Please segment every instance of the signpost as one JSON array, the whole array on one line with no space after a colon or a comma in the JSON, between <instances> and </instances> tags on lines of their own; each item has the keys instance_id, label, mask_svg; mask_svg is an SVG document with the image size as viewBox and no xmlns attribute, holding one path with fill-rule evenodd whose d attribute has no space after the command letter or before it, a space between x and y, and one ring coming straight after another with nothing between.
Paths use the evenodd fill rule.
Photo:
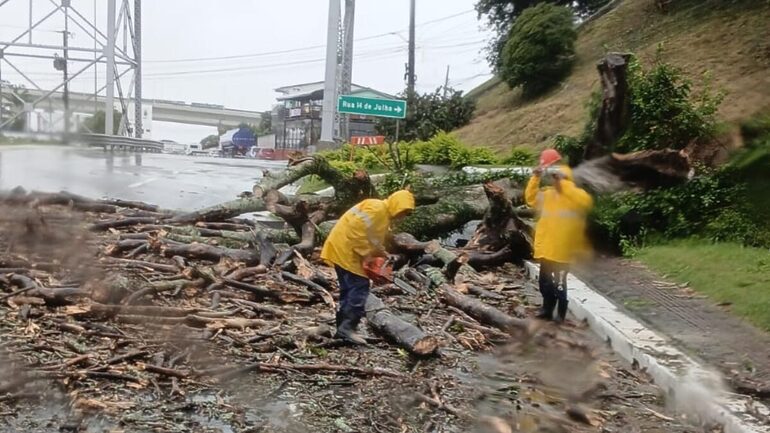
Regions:
<instances>
[{"instance_id":1,"label":"signpost","mask_svg":"<svg viewBox=\"0 0 770 433\"><path fill-rule=\"evenodd\" d=\"M360 115L401 119L405 118L406 114L406 100L383 99L359 97L344 95L340 95L338 101L338 112L341 113L355 114Z\"/></svg>"}]
</instances>

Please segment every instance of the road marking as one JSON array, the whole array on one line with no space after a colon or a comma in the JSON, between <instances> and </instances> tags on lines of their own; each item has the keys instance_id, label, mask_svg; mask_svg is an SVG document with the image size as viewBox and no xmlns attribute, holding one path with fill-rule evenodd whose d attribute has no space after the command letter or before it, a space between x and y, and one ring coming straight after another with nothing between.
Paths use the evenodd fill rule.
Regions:
<instances>
[{"instance_id":1,"label":"road marking","mask_svg":"<svg viewBox=\"0 0 770 433\"><path fill-rule=\"evenodd\" d=\"M149 179L131 184L128 185L129 188L137 188L158 180L158 178L149 178Z\"/></svg>"}]
</instances>

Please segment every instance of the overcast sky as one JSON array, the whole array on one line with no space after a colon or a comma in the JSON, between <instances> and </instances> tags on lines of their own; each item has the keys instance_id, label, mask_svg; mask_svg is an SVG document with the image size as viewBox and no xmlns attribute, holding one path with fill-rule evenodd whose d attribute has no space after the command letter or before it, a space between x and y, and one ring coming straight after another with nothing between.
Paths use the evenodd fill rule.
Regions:
<instances>
[{"instance_id":1,"label":"overcast sky","mask_svg":"<svg viewBox=\"0 0 770 433\"><path fill-rule=\"evenodd\" d=\"M270 109L276 98L275 87L323 80L328 1L322 0L144 0L143 7L144 96L150 98L221 104L227 107L262 111ZM489 34L477 20L473 7L474 0L417 0L417 87L419 91L430 91L443 84L447 65L450 65L450 86L467 91L490 77L482 49ZM409 0L357 0L356 13L353 82L389 93L396 93L404 89L404 65L407 59ZM11 0L0 8L0 41L8 41L25 29L29 4L27 0ZM214 128L153 122L153 138L192 142L214 132ZM29 60L10 58L16 66L45 88L55 85L58 75L52 68L50 60ZM33 42L40 44L60 44L63 19L56 14L33 32ZM107 4L102 0L72 0L73 8L91 20L95 17L104 26ZM83 30L71 24L70 31L74 33L69 45L92 47L93 43ZM53 9L52 0L33 0L33 17L36 22ZM90 71L71 85L73 90L93 92L94 72ZM2 67L3 78L19 85L26 82L5 63ZM102 67L98 86L103 85L104 71ZM71 63L70 70L80 67Z\"/></svg>"}]
</instances>

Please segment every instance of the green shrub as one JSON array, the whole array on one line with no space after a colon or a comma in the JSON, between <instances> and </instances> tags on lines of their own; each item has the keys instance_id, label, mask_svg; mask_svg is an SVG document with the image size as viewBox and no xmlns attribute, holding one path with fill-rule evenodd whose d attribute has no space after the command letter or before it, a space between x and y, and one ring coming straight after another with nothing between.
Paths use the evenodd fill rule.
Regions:
<instances>
[{"instance_id":1,"label":"green shrub","mask_svg":"<svg viewBox=\"0 0 770 433\"><path fill-rule=\"evenodd\" d=\"M405 146L410 148L412 155L409 162L420 164L442 165L449 166L453 168L460 168L468 165L481 164L494 164L498 162L498 158L491 150L481 147L471 147L463 144L455 135L441 131L428 141L421 141Z\"/></svg>"},{"instance_id":2,"label":"green shrub","mask_svg":"<svg viewBox=\"0 0 770 433\"><path fill-rule=\"evenodd\" d=\"M648 149L682 149L693 141L710 138L714 134L716 126L716 112L723 98L723 94L711 92L708 76L704 76L703 89L699 95L692 95L692 82L686 79L680 69L661 61L660 52L652 68L644 71L637 60L633 59L629 66L628 75L631 98L629 127L616 145L615 150L627 152Z\"/></svg>"},{"instance_id":3,"label":"green shrub","mask_svg":"<svg viewBox=\"0 0 770 433\"><path fill-rule=\"evenodd\" d=\"M342 173L347 175L351 175L355 173L355 171L359 168L354 162L350 161L329 160L331 166Z\"/></svg>"},{"instance_id":4,"label":"green shrub","mask_svg":"<svg viewBox=\"0 0 770 433\"><path fill-rule=\"evenodd\" d=\"M542 3L536 6L525 9L513 24L508 40L504 46L500 74L511 88L522 86L524 96L536 96L549 89L562 80L569 72L574 61L576 33L572 11L568 8L547 3Z\"/></svg>"},{"instance_id":5,"label":"green shrub","mask_svg":"<svg viewBox=\"0 0 770 433\"><path fill-rule=\"evenodd\" d=\"M578 139L570 136L558 135L554 138L552 145L562 156L570 166L575 166L580 163L583 159L586 144Z\"/></svg>"},{"instance_id":6,"label":"green shrub","mask_svg":"<svg viewBox=\"0 0 770 433\"><path fill-rule=\"evenodd\" d=\"M747 184L742 183L734 171L727 169L701 175L682 185L640 193L622 193L598 197L591 218L603 238L613 244L618 245L624 240L642 241L645 236L660 236L668 239L702 235L716 241L737 241L745 245L770 247L770 227L762 216L761 210L748 193Z\"/></svg>"},{"instance_id":7,"label":"green shrub","mask_svg":"<svg viewBox=\"0 0 770 433\"><path fill-rule=\"evenodd\" d=\"M537 160L536 154L532 151L528 149L522 148L514 148L508 156L500 160L500 164L515 166L530 166L536 164Z\"/></svg>"}]
</instances>

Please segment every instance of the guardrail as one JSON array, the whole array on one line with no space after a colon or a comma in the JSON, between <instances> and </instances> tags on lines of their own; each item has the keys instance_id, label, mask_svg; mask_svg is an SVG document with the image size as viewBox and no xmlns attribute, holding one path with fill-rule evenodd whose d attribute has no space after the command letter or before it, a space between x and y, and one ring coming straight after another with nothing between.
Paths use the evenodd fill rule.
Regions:
<instances>
[{"instance_id":1,"label":"guardrail","mask_svg":"<svg viewBox=\"0 0 770 433\"><path fill-rule=\"evenodd\" d=\"M158 141L149 140L129 137L99 134L80 134L77 139L90 147L102 147L106 150L130 150L144 152L161 152L163 148L163 144Z\"/></svg>"}]
</instances>

